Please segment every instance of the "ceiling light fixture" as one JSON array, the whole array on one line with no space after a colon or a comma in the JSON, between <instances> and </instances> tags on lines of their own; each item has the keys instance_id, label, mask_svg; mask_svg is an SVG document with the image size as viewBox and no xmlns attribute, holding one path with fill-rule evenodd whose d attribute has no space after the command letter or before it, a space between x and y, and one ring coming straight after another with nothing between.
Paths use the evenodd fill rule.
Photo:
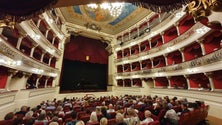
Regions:
<instances>
[{"instance_id":1,"label":"ceiling light fixture","mask_svg":"<svg viewBox=\"0 0 222 125\"><path fill-rule=\"evenodd\" d=\"M120 2L117 2L113 3L109 3L93 4L95 3L91 4L88 4L87 7L89 9L95 13L95 18L99 20L101 19L99 18L103 18L103 16L105 16L109 15L113 17L117 17L122 13L122 9L124 5L124 3Z\"/></svg>"}]
</instances>

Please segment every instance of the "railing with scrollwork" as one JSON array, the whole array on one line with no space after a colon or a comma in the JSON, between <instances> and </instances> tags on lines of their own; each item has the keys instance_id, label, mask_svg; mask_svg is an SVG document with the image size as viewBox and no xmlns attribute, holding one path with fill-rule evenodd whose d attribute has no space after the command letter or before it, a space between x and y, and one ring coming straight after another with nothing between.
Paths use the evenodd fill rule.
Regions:
<instances>
[{"instance_id":1,"label":"railing with scrollwork","mask_svg":"<svg viewBox=\"0 0 222 125\"><path fill-rule=\"evenodd\" d=\"M39 74L37 71L36 73L34 69L39 69L44 70L44 72L40 74L43 75L50 76L50 74L55 73L59 73L59 70L55 68L53 68L49 66L35 60L30 57L27 56L9 44L8 43L0 34L0 56L2 60L0 61L0 65L2 65L10 68L15 69L22 71L28 72L30 73ZM21 61L22 63L18 65L17 66L16 61Z\"/></svg>"},{"instance_id":2,"label":"railing with scrollwork","mask_svg":"<svg viewBox=\"0 0 222 125\"><path fill-rule=\"evenodd\" d=\"M137 55L128 57L127 58L123 58L121 59L115 60L115 64L118 65L124 64L124 61L128 61L128 63L135 62L141 60L142 57L145 56L149 55L150 56L145 58L151 58L157 56L163 55L166 54L166 49L170 47L172 48L173 46L173 49L167 50L167 53L172 52L186 46L191 43L194 42L193 39L191 40L188 39L192 37L192 35L196 39L200 38L206 34L197 34L195 30L203 27L207 27L200 23L196 23L195 25L183 34L169 42L158 47L152 49L146 52L142 52ZM187 40L185 43L184 40ZM209 30L208 32L210 32Z\"/></svg>"},{"instance_id":3,"label":"railing with scrollwork","mask_svg":"<svg viewBox=\"0 0 222 125\"><path fill-rule=\"evenodd\" d=\"M164 67L158 68L149 69L145 70L129 72L125 73L117 73L119 79L126 78L130 78L133 76L135 76L139 78L154 77L168 76L175 75L180 75L197 73L215 71L213 70L218 70L222 69L221 60L222 62L222 49L220 49L212 53L209 54L193 60L184 62L179 64L172 65Z\"/></svg>"}]
</instances>

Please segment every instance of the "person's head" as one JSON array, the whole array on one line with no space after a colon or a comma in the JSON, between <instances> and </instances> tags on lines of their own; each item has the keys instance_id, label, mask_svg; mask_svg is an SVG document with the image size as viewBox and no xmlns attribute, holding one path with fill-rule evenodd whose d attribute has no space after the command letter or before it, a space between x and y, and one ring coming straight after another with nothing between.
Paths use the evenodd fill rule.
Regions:
<instances>
[{"instance_id":1,"label":"person's head","mask_svg":"<svg viewBox=\"0 0 222 125\"><path fill-rule=\"evenodd\" d=\"M136 113L134 108L127 108L127 114L130 116L135 116Z\"/></svg>"},{"instance_id":2,"label":"person's head","mask_svg":"<svg viewBox=\"0 0 222 125\"><path fill-rule=\"evenodd\" d=\"M107 125L108 123L108 121L106 117L103 117L100 121L100 125Z\"/></svg>"},{"instance_id":3,"label":"person's head","mask_svg":"<svg viewBox=\"0 0 222 125\"><path fill-rule=\"evenodd\" d=\"M84 121L80 120L74 125L85 125Z\"/></svg>"},{"instance_id":4,"label":"person's head","mask_svg":"<svg viewBox=\"0 0 222 125\"><path fill-rule=\"evenodd\" d=\"M116 123L120 123L124 122L124 117L121 113L117 113L116 116Z\"/></svg>"},{"instance_id":5,"label":"person's head","mask_svg":"<svg viewBox=\"0 0 222 125\"><path fill-rule=\"evenodd\" d=\"M96 113L99 114L101 113L101 107L100 106L96 106Z\"/></svg>"},{"instance_id":6,"label":"person's head","mask_svg":"<svg viewBox=\"0 0 222 125\"><path fill-rule=\"evenodd\" d=\"M111 104L109 104L109 109L113 109L113 105Z\"/></svg>"},{"instance_id":7,"label":"person's head","mask_svg":"<svg viewBox=\"0 0 222 125\"><path fill-rule=\"evenodd\" d=\"M27 106L22 106L21 109L21 111L27 112L28 108Z\"/></svg>"},{"instance_id":8,"label":"person's head","mask_svg":"<svg viewBox=\"0 0 222 125\"><path fill-rule=\"evenodd\" d=\"M149 110L147 110L144 112L145 118L150 118L152 114Z\"/></svg>"},{"instance_id":9,"label":"person's head","mask_svg":"<svg viewBox=\"0 0 222 125\"><path fill-rule=\"evenodd\" d=\"M45 120L46 116L45 114L40 114L37 119L38 120Z\"/></svg>"},{"instance_id":10,"label":"person's head","mask_svg":"<svg viewBox=\"0 0 222 125\"><path fill-rule=\"evenodd\" d=\"M49 125L59 125L59 123L57 122L53 122L55 121L51 122L50 121Z\"/></svg>"},{"instance_id":11,"label":"person's head","mask_svg":"<svg viewBox=\"0 0 222 125\"><path fill-rule=\"evenodd\" d=\"M93 122L98 122L97 116L96 112L92 112L90 116L90 121Z\"/></svg>"},{"instance_id":12,"label":"person's head","mask_svg":"<svg viewBox=\"0 0 222 125\"><path fill-rule=\"evenodd\" d=\"M26 119L32 118L33 114L34 114L33 111L28 111L25 115Z\"/></svg>"},{"instance_id":13,"label":"person's head","mask_svg":"<svg viewBox=\"0 0 222 125\"><path fill-rule=\"evenodd\" d=\"M15 114L12 112L10 112L6 114L4 118L4 120L10 120L14 118Z\"/></svg>"},{"instance_id":14,"label":"person's head","mask_svg":"<svg viewBox=\"0 0 222 125\"><path fill-rule=\"evenodd\" d=\"M188 104L187 106L187 103L182 103L181 106L182 111L183 110L187 108Z\"/></svg>"}]
</instances>

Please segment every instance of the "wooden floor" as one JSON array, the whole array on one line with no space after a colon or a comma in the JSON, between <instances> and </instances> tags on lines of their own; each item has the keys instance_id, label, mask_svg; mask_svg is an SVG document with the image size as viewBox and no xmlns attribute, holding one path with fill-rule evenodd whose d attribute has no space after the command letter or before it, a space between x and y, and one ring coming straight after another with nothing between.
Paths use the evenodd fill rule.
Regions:
<instances>
[{"instance_id":1,"label":"wooden floor","mask_svg":"<svg viewBox=\"0 0 222 125\"><path fill-rule=\"evenodd\" d=\"M218 118L211 116L209 116L208 115L207 120L209 120L209 124L212 125L222 125L222 119L218 119Z\"/></svg>"}]
</instances>

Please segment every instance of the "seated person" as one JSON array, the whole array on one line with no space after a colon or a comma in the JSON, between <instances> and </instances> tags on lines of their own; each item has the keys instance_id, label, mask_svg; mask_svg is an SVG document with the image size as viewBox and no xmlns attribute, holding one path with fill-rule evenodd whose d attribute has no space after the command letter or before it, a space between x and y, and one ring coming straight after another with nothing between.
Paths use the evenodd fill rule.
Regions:
<instances>
[{"instance_id":1,"label":"seated person","mask_svg":"<svg viewBox=\"0 0 222 125\"><path fill-rule=\"evenodd\" d=\"M109 104L108 108L107 113L114 112L115 112L115 109L114 109L112 104Z\"/></svg>"},{"instance_id":2,"label":"seated person","mask_svg":"<svg viewBox=\"0 0 222 125\"><path fill-rule=\"evenodd\" d=\"M116 116L116 125L126 125L128 124L124 121L124 117L121 113L117 113Z\"/></svg>"},{"instance_id":3,"label":"seated person","mask_svg":"<svg viewBox=\"0 0 222 125\"><path fill-rule=\"evenodd\" d=\"M101 117L100 124L101 125L107 125L108 123L108 119L104 117L102 119Z\"/></svg>"},{"instance_id":4,"label":"seated person","mask_svg":"<svg viewBox=\"0 0 222 125\"><path fill-rule=\"evenodd\" d=\"M144 124L148 125L150 122L154 121L151 117L152 114L151 113L149 110L147 110L144 112L145 118L143 121L142 120L140 124Z\"/></svg>"},{"instance_id":5,"label":"seated person","mask_svg":"<svg viewBox=\"0 0 222 125\"><path fill-rule=\"evenodd\" d=\"M88 122L86 123L94 123L98 122L98 120L96 112L92 112L90 116L90 118Z\"/></svg>"},{"instance_id":6,"label":"seated person","mask_svg":"<svg viewBox=\"0 0 222 125\"><path fill-rule=\"evenodd\" d=\"M74 110L71 114L71 116L72 120L69 122L65 124L67 125L76 125L77 121L77 114Z\"/></svg>"},{"instance_id":7,"label":"seated person","mask_svg":"<svg viewBox=\"0 0 222 125\"><path fill-rule=\"evenodd\" d=\"M188 108L188 103L182 103L181 106L181 112L178 112L178 116L179 114L180 116L184 114L185 113L189 112L190 110Z\"/></svg>"},{"instance_id":8,"label":"seated person","mask_svg":"<svg viewBox=\"0 0 222 125\"><path fill-rule=\"evenodd\" d=\"M178 125L178 122L179 118L176 112L173 108L173 105L172 104L168 104L167 106L167 110L164 116L165 120L164 123L167 124L165 123L170 123L170 125Z\"/></svg>"}]
</instances>

